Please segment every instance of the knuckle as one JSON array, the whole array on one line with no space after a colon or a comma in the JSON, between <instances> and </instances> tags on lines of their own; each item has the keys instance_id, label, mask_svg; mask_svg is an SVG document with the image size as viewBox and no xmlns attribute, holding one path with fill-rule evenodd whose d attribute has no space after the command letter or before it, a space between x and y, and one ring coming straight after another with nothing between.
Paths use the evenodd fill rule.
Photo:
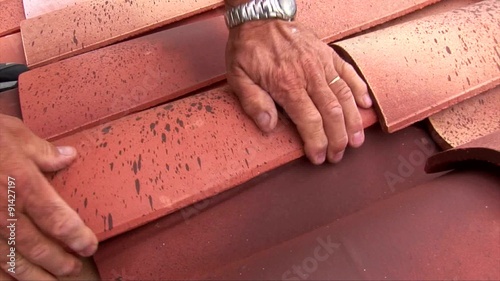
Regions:
<instances>
[{"instance_id":1,"label":"knuckle","mask_svg":"<svg viewBox=\"0 0 500 281\"><path fill-rule=\"evenodd\" d=\"M74 272L79 267L77 261L69 260L67 260L58 270L58 272L53 273L58 276L67 276Z\"/></svg>"},{"instance_id":2,"label":"knuckle","mask_svg":"<svg viewBox=\"0 0 500 281\"><path fill-rule=\"evenodd\" d=\"M306 154L311 156L314 157L319 154L321 153L325 153L327 150L328 146L328 142L325 138L321 138L315 140L305 141L304 147L305 147Z\"/></svg>"},{"instance_id":3,"label":"knuckle","mask_svg":"<svg viewBox=\"0 0 500 281\"><path fill-rule=\"evenodd\" d=\"M337 119L341 119L343 116L343 110L339 102L335 100L333 100L323 105L323 111L327 114L332 118Z\"/></svg>"},{"instance_id":4,"label":"knuckle","mask_svg":"<svg viewBox=\"0 0 500 281\"><path fill-rule=\"evenodd\" d=\"M339 73L339 74L344 75L349 71L349 67L353 67L345 61L339 56L337 58Z\"/></svg>"},{"instance_id":5,"label":"knuckle","mask_svg":"<svg viewBox=\"0 0 500 281\"><path fill-rule=\"evenodd\" d=\"M345 150L348 144L348 138L347 134L344 133L343 135L337 138L331 140L329 144L330 149L335 152L339 152Z\"/></svg>"},{"instance_id":6,"label":"knuckle","mask_svg":"<svg viewBox=\"0 0 500 281\"><path fill-rule=\"evenodd\" d=\"M277 81L282 81L280 82L282 83L278 82L282 87L286 89L291 88L297 88L299 85L300 77L296 69L279 69L277 75Z\"/></svg>"},{"instance_id":7,"label":"knuckle","mask_svg":"<svg viewBox=\"0 0 500 281\"><path fill-rule=\"evenodd\" d=\"M80 226L79 220L78 220L67 214L61 214L62 211L58 211L59 214L53 217L52 221L54 222L53 226L51 230L52 235L59 239L63 239L68 237L72 235L78 231Z\"/></svg>"},{"instance_id":8,"label":"knuckle","mask_svg":"<svg viewBox=\"0 0 500 281\"><path fill-rule=\"evenodd\" d=\"M32 260L36 262L39 261L47 260L49 258L51 251L49 246L45 244L40 243L36 243L29 252L29 253L28 257Z\"/></svg>"},{"instance_id":9,"label":"knuckle","mask_svg":"<svg viewBox=\"0 0 500 281\"><path fill-rule=\"evenodd\" d=\"M317 63L317 57L307 52L301 56L302 60L302 64L304 68L304 69L309 70L316 69Z\"/></svg>"},{"instance_id":10,"label":"knuckle","mask_svg":"<svg viewBox=\"0 0 500 281\"><path fill-rule=\"evenodd\" d=\"M22 276L22 279L31 279L29 277L33 271L33 265L26 259L23 256L19 255L16 258L16 271L15 275L18 276Z\"/></svg>"},{"instance_id":11,"label":"knuckle","mask_svg":"<svg viewBox=\"0 0 500 281\"><path fill-rule=\"evenodd\" d=\"M341 86L337 89L336 94L337 97L340 102L346 102L353 98L353 96L351 90L345 82L342 82Z\"/></svg>"},{"instance_id":12,"label":"knuckle","mask_svg":"<svg viewBox=\"0 0 500 281\"><path fill-rule=\"evenodd\" d=\"M307 126L310 126L321 127L322 129L323 121L321 114L318 111L314 111L306 114L304 120Z\"/></svg>"}]
</instances>

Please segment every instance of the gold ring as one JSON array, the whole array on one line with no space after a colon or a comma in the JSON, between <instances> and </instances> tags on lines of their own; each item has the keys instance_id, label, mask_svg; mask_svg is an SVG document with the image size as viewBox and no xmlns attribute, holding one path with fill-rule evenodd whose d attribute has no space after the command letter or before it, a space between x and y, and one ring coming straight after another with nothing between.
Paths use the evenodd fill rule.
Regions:
<instances>
[{"instance_id":1,"label":"gold ring","mask_svg":"<svg viewBox=\"0 0 500 281\"><path fill-rule=\"evenodd\" d=\"M332 85L337 82L341 79L339 76L335 77L328 85Z\"/></svg>"}]
</instances>

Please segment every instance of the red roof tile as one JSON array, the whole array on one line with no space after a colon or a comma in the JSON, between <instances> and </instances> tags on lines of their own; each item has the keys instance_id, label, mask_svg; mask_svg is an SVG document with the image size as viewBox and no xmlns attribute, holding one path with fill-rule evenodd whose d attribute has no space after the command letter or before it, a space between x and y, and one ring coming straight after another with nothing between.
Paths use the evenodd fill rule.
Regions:
<instances>
[{"instance_id":1,"label":"red roof tile","mask_svg":"<svg viewBox=\"0 0 500 281\"><path fill-rule=\"evenodd\" d=\"M469 99L429 117L430 128L433 138L442 148L447 149L465 144L496 131L500 129L500 87L498 87Z\"/></svg>"},{"instance_id":2,"label":"red roof tile","mask_svg":"<svg viewBox=\"0 0 500 281\"><path fill-rule=\"evenodd\" d=\"M105 9L100 0L92 0L25 21L21 27L29 66L34 67L114 43L124 39L189 16L223 4L222 0L198 0L194 6L185 1L162 1L156 2L144 1L129 5L126 1L112 4L114 8ZM365 0L351 1L350 5L345 5L339 0L328 0L316 1L315 5L310 5L309 0L302 0L301 14L314 13L317 23L310 26L320 34L331 28L323 22L339 22L337 26L344 27L338 30L339 34L326 33L331 40L343 32L348 27L356 32L397 17L423 7L440 0L411 0L397 1L390 4L380 5L372 4L368 10ZM364 13L360 13L355 17L338 17L339 14L349 14L354 9L368 11ZM40 33L45 30L54 34L48 38ZM147 12L147 16L137 16L137 10ZM94 31L87 33L88 28Z\"/></svg>"},{"instance_id":3,"label":"red roof tile","mask_svg":"<svg viewBox=\"0 0 500 281\"><path fill-rule=\"evenodd\" d=\"M453 149L442 152L429 158L426 167L426 172L440 172L452 169L462 164L462 162L475 161L483 161L500 167L500 129L490 134L479 138Z\"/></svg>"},{"instance_id":4,"label":"red roof tile","mask_svg":"<svg viewBox=\"0 0 500 281\"><path fill-rule=\"evenodd\" d=\"M136 111L163 103L223 79L225 71L224 54L225 43L227 39L227 28L220 17L155 33L33 70L20 76L20 97L26 123L35 133L44 138L51 138L59 137L77 130L106 122ZM46 122L54 119L58 122Z\"/></svg>"},{"instance_id":5,"label":"red roof tile","mask_svg":"<svg viewBox=\"0 0 500 281\"><path fill-rule=\"evenodd\" d=\"M11 89L13 90L3 91L5 92L0 92L0 114L4 114L16 117L22 119L22 116L20 107L19 103L18 90L16 89Z\"/></svg>"},{"instance_id":6,"label":"red roof tile","mask_svg":"<svg viewBox=\"0 0 500 281\"><path fill-rule=\"evenodd\" d=\"M129 230L186 206L229 189L262 173L302 156L302 145L290 122L283 119L275 132L265 136L243 112L236 97L225 88L217 88L210 91L142 112L61 139L56 143L76 146L79 152L79 159L67 170L59 173L51 179L51 183L66 201L77 210L84 221L97 235L100 241ZM364 120L372 124L377 121L369 119L371 115L363 114Z\"/></svg>"},{"instance_id":7,"label":"red roof tile","mask_svg":"<svg viewBox=\"0 0 500 281\"><path fill-rule=\"evenodd\" d=\"M353 214L383 200L401 195L406 191L437 177L424 172L425 159L439 150L424 130L412 127L391 135L383 133L378 126L366 130L366 143L359 149L347 151L344 160L336 165L313 166L304 158L281 167L220 195L198 203L125 234L101 243L95 258L102 278L106 280L118 278L121 273L136 279L162 280L199 280L235 262L241 261L286 242ZM295 256L296 252L284 251L265 267L265 272L272 266ZM250 280L259 280L259 275L242 275ZM279 276L271 276L272 280L281 280L281 271Z\"/></svg>"},{"instance_id":8,"label":"red roof tile","mask_svg":"<svg viewBox=\"0 0 500 281\"><path fill-rule=\"evenodd\" d=\"M441 0L439 2L404 16L400 17L388 22L374 27L361 33L364 34L396 25L416 20L446 12L448 12L457 9L463 8L469 5L479 2L484 0Z\"/></svg>"},{"instance_id":9,"label":"red roof tile","mask_svg":"<svg viewBox=\"0 0 500 281\"><path fill-rule=\"evenodd\" d=\"M22 39L20 33L16 33L0 37L0 63L5 63L7 62L24 64L26 63L24 54L24 50L22 44Z\"/></svg>"},{"instance_id":10,"label":"red roof tile","mask_svg":"<svg viewBox=\"0 0 500 281\"><path fill-rule=\"evenodd\" d=\"M22 22L21 27L27 62L30 67L35 67L102 47L165 25L221 5L221 0L209 0L187 1L178 0L164 1L149 1L145 0L133 1L110 1L105 3L100 0L91 0Z\"/></svg>"},{"instance_id":11,"label":"red roof tile","mask_svg":"<svg viewBox=\"0 0 500 281\"><path fill-rule=\"evenodd\" d=\"M55 11L59 10L82 3L89 0L59 0L55 1L43 0L23 0L24 5L24 9L25 15L27 19L36 17Z\"/></svg>"},{"instance_id":12,"label":"red roof tile","mask_svg":"<svg viewBox=\"0 0 500 281\"><path fill-rule=\"evenodd\" d=\"M19 30L20 22L25 19L24 15L23 4L22 0L4 0L0 2L0 37L8 34L13 33Z\"/></svg>"},{"instance_id":13,"label":"red roof tile","mask_svg":"<svg viewBox=\"0 0 500 281\"><path fill-rule=\"evenodd\" d=\"M79 128L92 126L138 110L164 102L223 79L225 73L224 52L227 33L223 18L219 17L194 24L178 27L122 43L33 70L21 76L20 81L21 102L26 124L35 132L45 138L53 138L70 133ZM342 24L324 25L328 21L339 21L337 14L346 14L356 7L365 6L364 1L354 1L348 5L338 4L339 0L329 0L316 5L303 5L299 19L326 41L336 40L377 24L394 18L435 2L431 0L406 1L398 1L389 5L395 10L389 10L387 6L373 5L365 12L356 17L344 17ZM49 118L57 121L57 125L45 121ZM140 94L132 90L140 87Z\"/></svg>"},{"instance_id":14,"label":"red roof tile","mask_svg":"<svg viewBox=\"0 0 500 281\"><path fill-rule=\"evenodd\" d=\"M337 44L349 53L365 77L372 91L382 116L381 120L385 130L393 132L425 118L447 107L492 88L500 83L500 72L498 68L498 43L494 36L500 33L498 22L500 15L499 1L487 0L465 8L370 33L341 42Z\"/></svg>"}]
</instances>

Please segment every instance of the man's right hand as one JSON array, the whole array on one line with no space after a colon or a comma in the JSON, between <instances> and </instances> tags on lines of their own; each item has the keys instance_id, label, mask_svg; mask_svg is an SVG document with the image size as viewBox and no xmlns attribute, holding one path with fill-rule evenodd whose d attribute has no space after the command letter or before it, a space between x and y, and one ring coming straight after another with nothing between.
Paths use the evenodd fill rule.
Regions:
<instances>
[{"instance_id":1,"label":"man's right hand","mask_svg":"<svg viewBox=\"0 0 500 281\"><path fill-rule=\"evenodd\" d=\"M77 255L85 257L93 255L97 249L98 241L94 233L84 223L75 211L69 207L49 183L42 172L55 172L68 166L76 157L76 150L71 147L56 147L34 135L19 119L0 114L0 246L0 260L1 266L0 277L7 274L18 280L54 280L58 277L78 275L81 271L82 265ZM8 208L8 178L15 179L15 202L15 233L7 227L12 223L7 220L11 218ZM15 273L9 272L9 256L11 247L15 247ZM15 246L7 244L13 232L15 235Z\"/></svg>"}]
</instances>

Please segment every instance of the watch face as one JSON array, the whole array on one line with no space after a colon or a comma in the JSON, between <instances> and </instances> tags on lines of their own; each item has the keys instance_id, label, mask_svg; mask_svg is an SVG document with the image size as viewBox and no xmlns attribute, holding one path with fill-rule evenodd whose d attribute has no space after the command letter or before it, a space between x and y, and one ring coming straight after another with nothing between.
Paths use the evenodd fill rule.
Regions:
<instances>
[{"instance_id":1,"label":"watch face","mask_svg":"<svg viewBox=\"0 0 500 281\"><path fill-rule=\"evenodd\" d=\"M295 0L278 0L278 3L279 1L281 7L285 13L288 17L292 18L295 16L297 9L296 3Z\"/></svg>"}]
</instances>

